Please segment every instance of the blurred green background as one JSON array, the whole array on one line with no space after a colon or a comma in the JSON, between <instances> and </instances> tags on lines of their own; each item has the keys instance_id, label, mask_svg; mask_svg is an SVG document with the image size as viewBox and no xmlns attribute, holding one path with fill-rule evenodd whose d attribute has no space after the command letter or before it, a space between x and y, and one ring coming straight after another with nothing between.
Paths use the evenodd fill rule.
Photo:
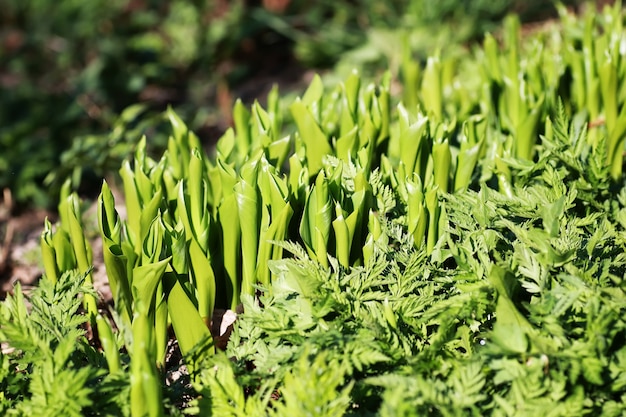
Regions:
<instances>
[{"instance_id":1,"label":"blurred green background","mask_svg":"<svg viewBox=\"0 0 626 417\"><path fill-rule=\"evenodd\" d=\"M151 149L159 153L169 132L160 113L170 104L209 147L230 124L230 110L233 100L241 96L246 103L263 96L275 82L283 89L301 89L307 71L329 69L338 77L355 67L368 76L375 76L401 59L406 39L414 59L421 60L438 48L464 48L495 28L507 13L518 13L523 22L539 21L555 15L553 0L439 0L391 0L313 1L295 0L231 1L223 0L169 1L147 0L0 0L0 189L8 188L21 207L53 207L61 183L70 176L75 189L94 196L99 190L102 176L115 172L143 133L148 134Z\"/></svg>"}]
</instances>

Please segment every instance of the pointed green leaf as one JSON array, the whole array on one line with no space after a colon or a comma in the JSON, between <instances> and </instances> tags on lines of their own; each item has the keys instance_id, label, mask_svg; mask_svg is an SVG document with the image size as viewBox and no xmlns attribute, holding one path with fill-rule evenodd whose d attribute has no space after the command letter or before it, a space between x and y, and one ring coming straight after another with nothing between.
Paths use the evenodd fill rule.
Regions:
<instances>
[{"instance_id":1,"label":"pointed green leaf","mask_svg":"<svg viewBox=\"0 0 626 417\"><path fill-rule=\"evenodd\" d=\"M187 357L195 346L211 337L207 324L202 318L198 312L194 304L185 291L176 275L172 273L168 273L165 278L165 284L164 289L167 301L167 305L173 328L182 353L191 374L195 371Z\"/></svg>"},{"instance_id":2,"label":"pointed green leaf","mask_svg":"<svg viewBox=\"0 0 626 417\"><path fill-rule=\"evenodd\" d=\"M255 274L257 258L259 232L260 212L260 204L257 186L257 178L259 161L255 160L247 162L242 169L240 181L235 186L235 193L239 215L239 219L241 231L242 263L242 294L253 294L254 290L253 286L256 282L256 278Z\"/></svg>"},{"instance_id":3,"label":"pointed green leaf","mask_svg":"<svg viewBox=\"0 0 626 417\"><path fill-rule=\"evenodd\" d=\"M189 252L192 275L196 290L196 295L198 303L198 311L203 319L208 321L212 315L215 306L216 286L216 280L210 260L210 254L205 254L194 238L190 241Z\"/></svg>"},{"instance_id":4,"label":"pointed green leaf","mask_svg":"<svg viewBox=\"0 0 626 417\"><path fill-rule=\"evenodd\" d=\"M323 83L320 76L317 74L315 74L310 84L302 98L302 102L304 106L309 106L313 104L318 102L322 97L324 90Z\"/></svg>"},{"instance_id":5,"label":"pointed green leaf","mask_svg":"<svg viewBox=\"0 0 626 417\"><path fill-rule=\"evenodd\" d=\"M318 124L309 110L302 101L297 100L291 105L290 109L297 126L299 135L302 139L306 153L307 166L310 176L315 175L322 169L322 160L325 155L332 155L333 152L326 136Z\"/></svg>"}]
</instances>

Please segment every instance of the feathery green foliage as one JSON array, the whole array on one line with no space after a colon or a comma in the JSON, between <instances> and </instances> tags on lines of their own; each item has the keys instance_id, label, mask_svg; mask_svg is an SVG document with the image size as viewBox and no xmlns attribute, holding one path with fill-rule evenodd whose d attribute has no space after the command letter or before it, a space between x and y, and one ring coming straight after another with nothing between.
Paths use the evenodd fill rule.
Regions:
<instances>
[{"instance_id":1,"label":"feathery green foliage","mask_svg":"<svg viewBox=\"0 0 626 417\"><path fill-rule=\"evenodd\" d=\"M572 139L585 140L561 112L555 115L555 135L539 154L539 164L528 165L523 159L515 160L517 181L510 196L484 186L478 190L446 195L445 239L429 257L424 247L416 248L405 228L388 219L381 219L382 233L389 241L375 247L373 259L364 266L345 269L333 258L327 270L298 245L283 244L295 257L270 264L277 277L258 299L244 298L244 313L236 323L226 354L232 362L221 356L209 358L199 377L199 391L207 396L196 404L201 415L211 410L234 414L248 410L266 410L267 415L289 415L297 410L289 404L300 389L291 377L305 362L310 365L304 377L311 393L324 404L338 404L349 394L351 407L332 413L318 409L310 415L379 415L383 416L456 415L620 415L626 393L623 377L626 294L621 283L626 272L624 225L620 219L626 209L623 191L615 200L607 170L600 181L587 166L591 160L604 158L589 145L574 146ZM230 393L215 386L241 388L250 395L236 402L228 401ZM301 398L299 404L305 407L309 398Z\"/></svg>"},{"instance_id":2,"label":"feathery green foliage","mask_svg":"<svg viewBox=\"0 0 626 417\"><path fill-rule=\"evenodd\" d=\"M623 374L625 359L626 194L624 190L622 128L623 93L613 91L625 74L613 36L621 31L623 16L619 5L572 22L563 9L563 29L521 41L519 24L513 17L505 25L502 47L490 36L460 63L436 53L409 85L418 86L409 105L391 102L391 72L378 83L365 85L356 73L329 90L318 76L285 115L276 89L269 95L267 110L256 103L248 110L239 101L233 110L234 127L223 134L211 158L202 153L199 140L171 109L167 114L173 129L165 154L157 162L147 154L145 138L121 169L128 219L119 217L110 188L103 184L98 215L119 328L129 333L128 341L116 336L96 308L93 294L83 296L90 324L96 326L110 376L128 369L130 414L163 416L162 399L169 395L161 386L171 325L198 396L188 412L203 415L410 415L618 415L623 412L626 389ZM89 285L90 249L81 233L80 205L75 195L68 195L60 203L61 225L54 232L48 223L41 240L49 286L59 284L67 269L79 268ZM208 326L217 307L236 310L241 302L244 308L231 333L221 328L219 336L229 338L225 353L217 350ZM127 350L130 363L127 367L116 348ZM563 51L563 59L548 65L555 51ZM296 123L283 131L283 121L290 115Z\"/></svg>"},{"instance_id":3,"label":"feathery green foliage","mask_svg":"<svg viewBox=\"0 0 626 417\"><path fill-rule=\"evenodd\" d=\"M64 416L107 415L129 415L127 396L129 387L128 382L121 374L106 372L106 361L103 354L89 344L83 326L89 317L79 313L82 298L86 295L94 296L93 287L85 285L85 274L74 271L68 271L59 276L56 282L46 279L26 298L19 284L15 288L14 295L8 297L0 306L2 321L0 328L0 338L6 345L7 350L0 354L2 369L0 376L0 411L3 415Z\"/></svg>"}]
</instances>

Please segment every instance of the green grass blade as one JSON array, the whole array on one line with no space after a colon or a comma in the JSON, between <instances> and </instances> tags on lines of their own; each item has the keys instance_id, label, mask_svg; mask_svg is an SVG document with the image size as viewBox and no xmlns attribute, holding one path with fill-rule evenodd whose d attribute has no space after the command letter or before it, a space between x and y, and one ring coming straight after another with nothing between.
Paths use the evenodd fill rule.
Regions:
<instances>
[{"instance_id":1,"label":"green grass blade","mask_svg":"<svg viewBox=\"0 0 626 417\"><path fill-rule=\"evenodd\" d=\"M408 208L408 231L413 237L415 245L419 248L425 241L426 228L428 223L427 213L425 209L423 187L420 178L416 175L414 175L412 180L406 180L406 188L408 195L407 210ZM376 230L380 233L380 224L376 221L373 226L377 226Z\"/></svg>"},{"instance_id":2,"label":"green grass blade","mask_svg":"<svg viewBox=\"0 0 626 417\"><path fill-rule=\"evenodd\" d=\"M335 236L335 254L340 264L346 268L349 268L350 264L350 243L351 245L350 234L343 213L343 211L339 203L335 203L335 219L332 224Z\"/></svg>"},{"instance_id":3,"label":"green grass blade","mask_svg":"<svg viewBox=\"0 0 626 417\"><path fill-rule=\"evenodd\" d=\"M198 305L198 311L203 319L210 321L215 306L216 286L216 280L211 263L209 254L204 252L195 239L191 239L189 249L189 254L192 274L195 285Z\"/></svg>"},{"instance_id":4,"label":"green grass blade","mask_svg":"<svg viewBox=\"0 0 626 417\"><path fill-rule=\"evenodd\" d=\"M302 98L302 102L304 106L310 106L319 102L323 95L324 91L323 83L320 76L316 73Z\"/></svg>"},{"instance_id":5,"label":"green grass blade","mask_svg":"<svg viewBox=\"0 0 626 417\"><path fill-rule=\"evenodd\" d=\"M431 254L439 237L439 218L440 210L438 196L438 187L434 186L433 188L427 190L424 195L424 199L428 215L428 220L427 241L426 250L428 254Z\"/></svg>"},{"instance_id":6,"label":"green grass blade","mask_svg":"<svg viewBox=\"0 0 626 417\"><path fill-rule=\"evenodd\" d=\"M81 273L86 273L85 283L88 285L93 285L93 278L91 273L92 263L90 248L87 246L82 225L80 219L80 212L78 196L73 194L68 198L67 210L68 208L67 218L69 222L70 239L74 253L76 257L77 266ZM90 316L94 317L98 314L96 298L91 294L84 294L84 306Z\"/></svg>"},{"instance_id":7,"label":"green grass blade","mask_svg":"<svg viewBox=\"0 0 626 417\"><path fill-rule=\"evenodd\" d=\"M127 265L128 259L124 254L121 245L121 224L117 213L115 209L115 204L113 196L106 182L104 182L98 200L97 214L98 216L98 222L102 239L102 252L108 280L117 310L121 315L123 320L126 324L130 324L132 315L132 296L130 278L127 274L128 269Z\"/></svg>"},{"instance_id":8,"label":"green grass blade","mask_svg":"<svg viewBox=\"0 0 626 417\"><path fill-rule=\"evenodd\" d=\"M59 273L56 260L56 253L54 245L52 227L50 222L46 216L44 223L44 229L41 234L40 239L40 248L42 255L42 261L44 268L44 276L48 279L55 283L58 281Z\"/></svg>"},{"instance_id":9,"label":"green grass blade","mask_svg":"<svg viewBox=\"0 0 626 417\"><path fill-rule=\"evenodd\" d=\"M139 305L143 305L147 309L151 309L153 314L155 303L156 292L158 285L162 279L171 258L167 258L153 263L149 263L133 268L133 279L132 288L134 297L134 311L137 311Z\"/></svg>"},{"instance_id":10,"label":"green grass blade","mask_svg":"<svg viewBox=\"0 0 626 417\"><path fill-rule=\"evenodd\" d=\"M162 401L162 396L161 385L156 366L154 347L154 337L153 328L147 313L144 309L139 309L133 321L132 329L133 337L130 383L130 408L132 417L160 417L164 415Z\"/></svg>"},{"instance_id":11,"label":"green grass blade","mask_svg":"<svg viewBox=\"0 0 626 417\"><path fill-rule=\"evenodd\" d=\"M167 116L171 124L176 145L175 147L176 151L170 155L174 158L180 158L182 168L181 177L176 177L179 179L188 174L189 160L191 149L202 149L202 144L197 136L193 133L173 110L170 106L167 110Z\"/></svg>"},{"instance_id":12,"label":"green grass blade","mask_svg":"<svg viewBox=\"0 0 626 417\"><path fill-rule=\"evenodd\" d=\"M235 103L233 110L233 122L235 126L236 137L236 141L235 141L239 157L244 158L251 150L251 146L252 140L251 136L250 121L251 114L250 113L239 99Z\"/></svg>"},{"instance_id":13,"label":"green grass blade","mask_svg":"<svg viewBox=\"0 0 626 417\"><path fill-rule=\"evenodd\" d=\"M267 148L267 158L270 163L274 166L278 168L282 167L287 159L292 146L292 137L288 135L281 139L273 141Z\"/></svg>"},{"instance_id":14,"label":"green grass blade","mask_svg":"<svg viewBox=\"0 0 626 417\"><path fill-rule=\"evenodd\" d=\"M452 158L449 144L446 138L445 140L433 144L432 153L433 160L434 180L435 185L443 192L447 192L449 187L450 174L451 168L451 160Z\"/></svg>"},{"instance_id":15,"label":"green grass blade","mask_svg":"<svg viewBox=\"0 0 626 417\"><path fill-rule=\"evenodd\" d=\"M309 110L305 105L304 101L296 100L290 107L291 112L298 129L298 133L303 142L305 150L308 172L310 176L316 175L322 168L322 160L325 155L332 155L333 151L329 143L326 135L322 130Z\"/></svg>"},{"instance_id":16,"label":"green grass blade","mask_svg":"<svg viewBox=\"0 0 626 417\"><path fill-rule=\"evenodd\" d=\"M127 159L123 164L119 172L123 182L123 188L126 206L127 223L130 234L131 241L134 242L141 241L141 218L142 208L139 196L134 179L134 173ZM142 252L138 251L135 253L139 254Z\"/></svg>"},{"instance_id":17,"label":"green grass blade","mask_svg":"<svg viewBox=\"0 0 626 417\"><path fill-rule=\"evenodd\" d=\"M98 332L98 336L105 356L110 373L118 373L121 369L121 361L117 344L109 321L100 314L96 314L95 319Z\"/></svg>"},{"instance_id":18,"label":"green grass blade","mask_svg":"<svg viewBox=\"0 0 626 417\"><path fill-rule=\"evenodd\" d=\"M220 225L222 238L222 250L223 254L222 259L225 273L227 280L226 290L231 309L234 309L240 302L241 268L241 231L238 207L235 195L233 194L224 199L218 210L218 221Z\"/></svg>"},{"instance_id":19,"label":"green grass blade","mask_svg":"<svg viewBox=\"0 0 626 417\"><path fill-rule=\"evenodd\" d=\"M421 88L422 103L430 118L432 116L437 123L443 120L443 102L442 79L442 68L440 59L438 54L428 58L425 70L424 70Z\"/></svg>"},{"instance_id":20,"label":"green grass blade","mask_svg":"<svg viewBox=\"0 0 626 417\"><path fill-rule=\"evenodd\" d=\"M211 337L207 324L198 312L194 304L183 288L180 281L176 275L168 272L164 278L164 291L167 302L167 306L173 329L175 333L182 353L191 374L195 371L192 364L188 361L188 354L192 351L195 346Z\"/></svg>"},{"instance_id":21,"label":"green grass blade","mask_svg":"<svg viewBox=\"0 0 626 417\"><path fill-rule=\"evenodd\" d=\"M235 193L239 215L239 220L241 231L242 263L242 284L241 288L242 294L253 294L254 290L253 286L256 282L256 277L255 273L257 260L260 216L259 201L259 197L257 189L258 160L249 162L242 168L240 181L235 186Z\"/></svg>"},{"instance_id":22,"label":"green grass blade","mask_svg":"<svg viewBox=\"0 0 626 417\"><path fill-rule=\"evenodd\" d=\"M399 135L400 149L400 159L403 163L407 173L417 172L421 170L421 165L420 161L426 139L428 124L428 118L418 114L416 122L411 121L408 111L401 105L398 105L400 130Z\"/></svg>"},{"instance_id":23,"label":"green grass blade","mask_svg":"<svg viewBox=\"0 0 626 417\"><path fill-rule=\"evenodd\" d=\"M207 191L207 186L205 178L205 162L199 150L193 149L191 155L189 168L190 174L187 182L189 197L189 202L188 213L193 231L203 250L207 251L208 242L199 238L205 233L208 228L208 215L209 211L206 205Z\"/></svg>"}]
</instances>

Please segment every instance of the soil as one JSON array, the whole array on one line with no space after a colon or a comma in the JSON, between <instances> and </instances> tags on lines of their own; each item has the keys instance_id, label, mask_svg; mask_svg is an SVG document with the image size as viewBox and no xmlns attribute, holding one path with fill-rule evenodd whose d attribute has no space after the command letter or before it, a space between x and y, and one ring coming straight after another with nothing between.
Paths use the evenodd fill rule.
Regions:
<instances>
[{"instance_id":1,"label":"soil","mask_svg":"<svg viewBox=\"0 0 626 417\"><path fill-rule=\"evenodd\" d=\"M32 209L16 215L14 213L12 196L9 189L4 189L0 201L0 300L4 299L18 280L26 290L36 284L42 273L41 263L39 253L39 237L43 229L44 220L48 218L53 222L56 218L56 214L42 209Z\"/></svg>"}]
</instances>

